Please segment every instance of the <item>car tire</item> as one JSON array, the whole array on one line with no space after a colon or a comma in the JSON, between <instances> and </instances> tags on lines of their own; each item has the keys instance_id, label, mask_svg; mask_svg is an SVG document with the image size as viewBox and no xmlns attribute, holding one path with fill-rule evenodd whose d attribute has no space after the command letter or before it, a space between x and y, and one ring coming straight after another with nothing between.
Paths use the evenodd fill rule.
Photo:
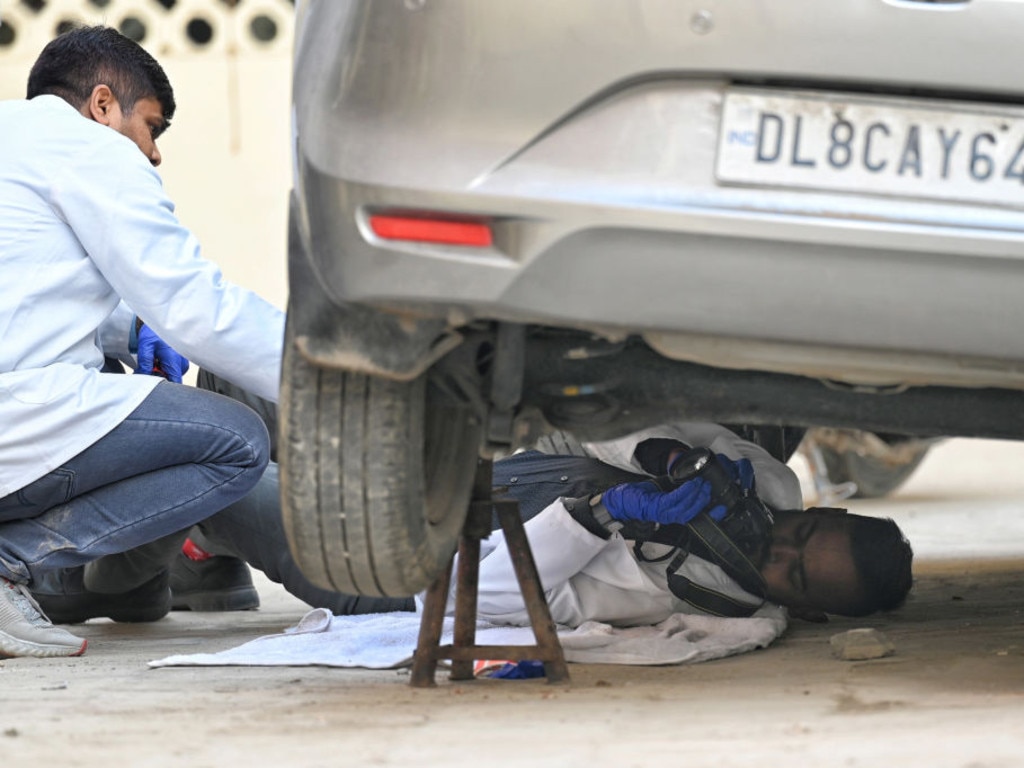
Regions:
<instances>
[{"instance_id":1,"label":"car tire","mask_svg":"<svg viewBox=\"0 0 1024 768\"><path fill-rule=\"evenodd\" d=\"M294 327L289 320L286 329L280 404L282 432L279 445L283 520L291 551L305 577L320 587L352 594L397 597L413 595L429 586L452 558L465 517L480 449L480 423L471 410L431 383L429 373L407 382L317 366L306 360L296 347Z\"/></svg>"},{"instance_id":2,"label":"car tire","mask_svg":"<svg viewBox=\"0 0 1024 768\"><path fill-rule=\"evenodd\" d=\"M830 445L818 444L829 480L835 484L853 482L857 488L853 498L881 498L891 493L906 482L923 460L931 446L931 442L893 438L873 435L871 452L858 451L854 441L841 451Z\"/></svg>"}]
</instances>

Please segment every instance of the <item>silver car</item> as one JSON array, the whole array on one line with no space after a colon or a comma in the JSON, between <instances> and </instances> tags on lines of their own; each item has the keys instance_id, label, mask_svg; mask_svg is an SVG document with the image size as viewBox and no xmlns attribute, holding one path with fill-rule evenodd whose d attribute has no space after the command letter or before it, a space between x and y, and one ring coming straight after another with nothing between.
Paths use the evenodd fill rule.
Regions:
<instances>
[{"instance_id":1,"label":"silver car","mask_svg":"<svg viewBox=\"0 0 1024 768\"><path fill-rule=\"evenodd\" d=\"M943 435L1024 437L1024 49L1022 0L558 0L314 0L299 3L294 72L295 182L291 212L289 323L282 395L285 509L291 543L307 575L322 585L365 594L409 595L427 585L446 563L461 527L477 462L558 429L585 440L611 437L670 418L719 421L783 439L813 425L928 438Z\"/></svg>"}]
</instances>

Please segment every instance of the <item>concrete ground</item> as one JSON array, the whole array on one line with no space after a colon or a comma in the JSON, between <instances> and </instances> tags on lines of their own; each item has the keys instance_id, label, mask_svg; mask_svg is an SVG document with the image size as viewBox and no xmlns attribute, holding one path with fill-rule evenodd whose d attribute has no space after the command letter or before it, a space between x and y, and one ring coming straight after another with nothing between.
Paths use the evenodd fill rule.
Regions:
<instances>
[{"instance_id":1,"label":"concrete ground","mask_svg":"<svg viewBox=\"0 0 1024 768\"><path fill-rule=\"evenodd\" d=\"M651 668L571 665L572 684L553 686L537 681L448 682L441 674L436 689L411 689L406 672L295 668L148 668L146 662L172 654L221 650L293 625L306 608L274 585L260 581L263 608L244 614L175 614L150 626L94 622L74 628L91 640L87 656L68 660L13 659L0 662L0 761L5 767L40 766L440 766L627 767L678 764L706 766L907 766L993 768L1024 765L1024 482L1024 444L955 440L938 445L909 483L891 499L850 503L854 511L897 517L916 546L918 579L910 602L894 615L816 625L797 623L770 649L694 666ZM829 636L862 625L881 629L895 642L896 654L879 660L846 663L831 656Z\"/></svg>"}]
</instances>

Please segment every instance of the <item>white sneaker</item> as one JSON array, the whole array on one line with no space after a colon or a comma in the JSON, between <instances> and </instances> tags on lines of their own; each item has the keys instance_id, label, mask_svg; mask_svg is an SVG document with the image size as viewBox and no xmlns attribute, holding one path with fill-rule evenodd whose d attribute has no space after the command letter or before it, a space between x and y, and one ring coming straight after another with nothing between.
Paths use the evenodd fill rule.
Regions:
<instances>
[{"instance_id":1,"label":"white sneaker","mask_svg":"<svg viewBox=\"0 0 1024 768\"><path fill-rule=\"evenodd\" d=\"M46 617L26 587L0 577L0 657L50 657L77 656L85 653L87 641L53 625Z\"/></svg>"}]
</instances>

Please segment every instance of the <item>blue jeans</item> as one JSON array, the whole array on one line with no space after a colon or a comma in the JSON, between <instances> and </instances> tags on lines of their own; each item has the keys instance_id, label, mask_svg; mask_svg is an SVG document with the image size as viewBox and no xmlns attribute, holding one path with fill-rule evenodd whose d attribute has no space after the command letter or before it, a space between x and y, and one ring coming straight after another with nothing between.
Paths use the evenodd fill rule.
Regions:
<instances>
[{"instance_id":1,"label":"blue jeans","mask_svg":"<svg viewBox=\"0 0 1024 768\"><path fill-rule=\"evenodd\" d=\"M202 522L198 527L205 538L202 545L214 554L236 556L263 572L271 581L283 584L288 592L312 606L328 608L334 615L341 615L416 610L413 598L390 598L351 595L323 589L311 583L303 575L289 550L282 520L277 464L272 462L253 490L243 498ZM180 540L169 553L171 558L180 551Z\"/></svg>"},{"instance_id":2,"label":"blue jeans","mask_svg":"<svg viewBox=\"0 0 1024 768\"><path fill-rule=\"evenodd\" d=\"M227 397L191 387L161 382L140 406L108 434L61 467L0 501L0 575L18 583L30 583L36 575L52 569L81 565L105 555L122 552L191 527L247 495L263 474L269 459L269 437L264 423L251 409Z\"/></svg>"}]
</instances>

